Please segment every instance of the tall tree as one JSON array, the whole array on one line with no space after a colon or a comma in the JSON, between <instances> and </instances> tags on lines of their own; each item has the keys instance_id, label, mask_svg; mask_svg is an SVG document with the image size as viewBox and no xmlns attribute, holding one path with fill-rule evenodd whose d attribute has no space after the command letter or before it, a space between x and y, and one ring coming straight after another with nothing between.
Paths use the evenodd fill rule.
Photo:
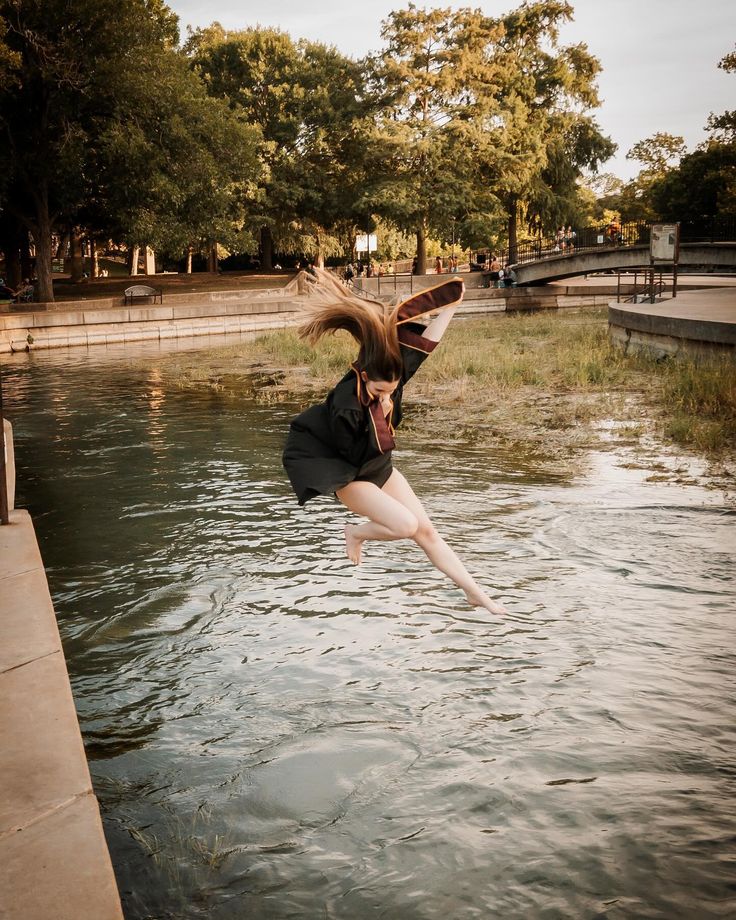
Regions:
<instances>
[{"instance_id":1,"label":"tall tree","mask_svg":"<svg viewBox=\"0 0 736 920\"><path fill-rule=\"evenodd\" d=\"M125 241L130 247L148 245L172 254L195 248L209 248L217 241L230 248L241 248L252 240L245 229L247 197L260 179L261 168L258 153L261 132L248 124L222 101L210 97L182 54L165 47L151 49L146 64L128 75L125 92L116 99L113 111L99 133L92 162L94 179L81 220L105 237ZM155 86L154 104L146 104L146 95Z\"/></svg>"},{"instance_id":2,"label":"tall tree","mask_svg":"<svg viewBox=\"0 0 736 920\"><path fill-rule=\"evenodd\" d=\"M218 23L192 34L185 47L195 71L203 78L211 95L225 100L247 120L261 127L264 142L261 149L266 174L250 201L250 223L259 234L262 267L271 268L274 246L319 249L332 240L340 222L349 218L358 204L357 188L365 146L362 142L370 106L359 65L322 43L293 41L287 33L274 29L256 28L227 32Z\"/></svg>"},{"instance_id":3,"label":"tall tree","mask_svg":"<svg viewBox=\"0 0 736 920\"><path fill-rule=\"evenodd\" d=\"M643 165L642 180L661 178L673 164L681 158L688 151L683 137L663 132L656 133L636 143L626 154L627 159L638 161Z\"/></svg>"},{"instance_id":4,"label":"tall tree","mask_svg":"<svg viewBox=\"0 0 736 920\"><path fill-rule=\"evenodd\" d=\"M500 89L503 125L496 134L503 156L497 158L499 165L491 180L507 214L510 257L515 258L519 217L524 215L529 222L540 220L553 223L570 215L577 182L584 170L594 170L615 151L615 145L603 136L594 120L586 113L599 104L595 80L601 66L584 45L559 46L560 27L573 17L573 7L563 0L540 0L525 3L501 18L502 36L496 53L504 65L503 72L511 76Z\"/></svg>"},{"instance_id":5,"label":"tall tree","mask_svg":"<svg viewBox=\"0 0 736 920\"><path fill-rule=\"evenodd\" d=\"M84 222L90 231L116 235L134 243L157 243L180 247L198 235L222 232L229 221L243 220L234 207L233 172L249 166L257 171L254 130L236 120L226 106L209 99L178 51L177 17L159 0L66 0L0 0L0 13L7 25L6 44L17 56L10 66L15 87L0 86L0 173L8 176L4 206L32 232L36 248L40 299L52 301L51 238L54 227L73 228ZM222 143L222 151L213 149L212 142Z\"/></svg>"},{"instance_id":6,"label":"tall tree","mask_svg":"<svg viewBox=\"0 0 736 920\"><path fill-rule=\"evenodd\" d=\"M695 151L683 157L677 167L672 169L652 184L650 192L652 205L657 215L665 220L698 221L702 219L723 216L736 217L736 142L727 143L711 140Z\"/></svg>"},{"instance_id":7,"label":"tall tree","mask_svg":"<svg viewBox=\"0 0 736 920\"><path fill-rule=\"evenodd\" d=\"M478 9L417 10L415 6L390 14L382 33L387 43L380 73L388 101L382 128L386 142L393 141L393 160L379 208L403 227L416 230L420 265L424 263L424 240L429 230L446 234L449 223L462 229L466 238L498 226L499 214L505 214L510 248L515 250L518 219L523 214L530 223L572 214L578 202L577 182L584 169L594 169L616 149L585 111L598 104L594 81L600 66L583 45L558 47L559 26L573 15L571 5L560 0L525 3L505 16L494 20Z\"/></svg>"},{"instance_id":8,"label":"tall tree","mask_svg":"<svg viewBox=\"0 0 736 920\"><path fill-rule=\"evenodd\" d=\"M736 110L728 110L720 115L710 114L708 121L708 129L716 141L727 143L736 141ZM728 73L736 73L736 49L722 58L718 63L718 67Z\"/></svg>"},{"instance_id":9,"label":"tall tree","mask_svg":"<svg viewBox=\"0 0 736 920\"><path fill-rule=\"evenodd\" d=\"M383 176L372 190L376 208L404 231L416 234L417 262L421 272L425 271L427 234L447 235L452 221L465 220L470 204L480 210L488 197L475 160L479 148L488 150L487 127L496 112L495 91L498 80L498 65L487 53L488 45L500 36L500 27L478 10L419 9L411 2L405 10L391 12L381 28L386 47L377 63L376 76L384 91L383 111L374 140L375 149L383 157Z\"/></svg>"},{"instance_id":10,"label":"tall tree","mask_svg":"<svg viewBox=\"0 0 736 920\"><path fill-rule=\"evenodd\" d=\"M10 66L12 81L0 86L0 173L7 173L6 207L32 232L36 248L40 299L53 300L51 269L51 234L58 220L70 221L84 200L91 153L100 124L112 109L120 75L140 55L144 61L146 44L176 42L176 18L157 0L132 0L122 5L110 0L71 0L63 5L49 0L0 0L0 15L7 25L6 43L16 57Z\"/></svg>"}]
</instances>

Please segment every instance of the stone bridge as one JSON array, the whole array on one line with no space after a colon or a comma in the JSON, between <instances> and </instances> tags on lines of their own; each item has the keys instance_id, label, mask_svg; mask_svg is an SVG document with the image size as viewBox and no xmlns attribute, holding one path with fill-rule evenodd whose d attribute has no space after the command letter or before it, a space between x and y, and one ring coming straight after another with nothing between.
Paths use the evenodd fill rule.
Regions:
<instances>
[{"instance_id":1,"label":"stone bridge","mask_svg":"<svg viewBox=\"0 0 736 920\"><path fill-rule=\"evenodd\" d=\"M599 272L634 269L649 265L649 245L621 246L602 245L594 249L584 249L547 255L538 260L521 262L513 265L518 285L538 285L557 280ZM697 269L706 271L725 270L736 270L736 242L704 243L684 243L680 245L679 269ZM671 266L664 264L661 269L666 272L671 271Z\"/></svg>"}]
</instances>

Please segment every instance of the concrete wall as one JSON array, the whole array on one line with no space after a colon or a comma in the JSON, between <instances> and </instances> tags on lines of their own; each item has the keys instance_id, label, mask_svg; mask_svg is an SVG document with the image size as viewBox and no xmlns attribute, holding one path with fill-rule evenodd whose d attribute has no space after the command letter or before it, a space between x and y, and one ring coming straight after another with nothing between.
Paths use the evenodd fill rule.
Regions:
<instances>
[{"instance_id":1,"label":"concrete wall","mask_svg":"<svg viewBox=\"0 0 736 920\"><path fill-rule=\"evenodd\" d=\"M645 305L623 305L612 302L609 306L608 314L611 339L628 353L643 351L662 356L684 354L696 356L718 352L735 353L736 349L736 323L732 322L683 316L669 315L654 311L648 312Z\"/></svg>"},{"instance_id":2,"label":"concrete wall","mask_svg":"<svg viewBox=\"0 0 736 920\"><path fill-rule=\"evenodd\" d=\"M174 338L280 328L298 321L299 304L292 300L244 300L241 291L238 300L223 299L195 305L171 304L128 307L100 308L93 304L75 304L72 308L35 312L0 314L0 353L40 348L48 348Z\"/></svg>"},{"instance_id":3,"label":"concrete wall","mask_svg":"<svg viewBox=\"0 0 736 920\"><path fill-rule=\"evenodd\" d=\"M145 306L101 308L95 304L79 303L70 308L36 312L0 314L0 353L71 346L121 343L148 340L174 339L202 335L220 335L228 333L262 331L297 324L303 317L298 299L268 300L237 292L210 292L208 301L195 304L169 303ZM465 298L458 312L465 314L597 305L605 305L609 299L601 289L581 289L576 295L554 287L493 289L479 287L481 275L474 273L463 276L467 286ZM430 275L417 279L424 288L436 284L439 277ZM405 292L398 285L397 292L400 296L409 294L408 279ZM381 296L388 293L382 285ZM379 279L365 279L376 284Z\"/></svg>"},{"instance_id":4,"label":"concrete wall","mask_svg":"<svg viewBox=\"0 0 736 920\"><path fill-rule=\"evenodd\" d=\"M0 527L0 761L0 914L3 920L123 920L119 896L86 759L59 634L46 577L31 518L25 510L13 510L8 525ZM8 450L9 469L14 471L12 449Z\"/></svg>"}]
</instances>

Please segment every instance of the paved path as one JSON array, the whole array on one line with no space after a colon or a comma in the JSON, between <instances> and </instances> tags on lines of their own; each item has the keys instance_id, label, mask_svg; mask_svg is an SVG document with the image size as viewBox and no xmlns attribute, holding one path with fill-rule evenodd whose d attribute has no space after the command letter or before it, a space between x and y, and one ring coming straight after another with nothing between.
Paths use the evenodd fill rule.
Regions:
<instances>
[{"instance_id":1,"label":"paved path","mask_svg":"<svg viewBox=\"0 0 736 920\"><path fill-rule=\"evenodd\" d=\"M736 274L728 275L718 275L710 274L700 275L679 273L678 278L678 289L707 288L736 287ZM550 282L549 287L561 288L572 287L616 287L616 275L608 274L600 274L570 279L566 279ZM634 284L634 274L621 272L622 284ZM638 278L641 284L641 271ZM665 279L669 277L665 272Z\"/></svg>"}]
</instances>

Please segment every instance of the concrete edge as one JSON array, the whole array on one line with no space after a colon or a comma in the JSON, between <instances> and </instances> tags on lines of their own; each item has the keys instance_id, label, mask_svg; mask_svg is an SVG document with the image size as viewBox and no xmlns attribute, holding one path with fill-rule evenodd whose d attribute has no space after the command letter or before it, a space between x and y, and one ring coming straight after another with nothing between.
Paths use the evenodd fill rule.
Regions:
<instances>
[{"instance_id":1,"label":"concrete edge","mask_svg":"<svg viewBox=\"0 0 736 920\"><path fill-rule=\"evenodd\" d=\"M0 674L0 767L3 783L0 787L0 913L4 920L124 920L98 803L93 790L53 606L33 524L26 510L13 510L9 525L0 527L0 641L3 646Z\"/></svg>"}]
</instances>

